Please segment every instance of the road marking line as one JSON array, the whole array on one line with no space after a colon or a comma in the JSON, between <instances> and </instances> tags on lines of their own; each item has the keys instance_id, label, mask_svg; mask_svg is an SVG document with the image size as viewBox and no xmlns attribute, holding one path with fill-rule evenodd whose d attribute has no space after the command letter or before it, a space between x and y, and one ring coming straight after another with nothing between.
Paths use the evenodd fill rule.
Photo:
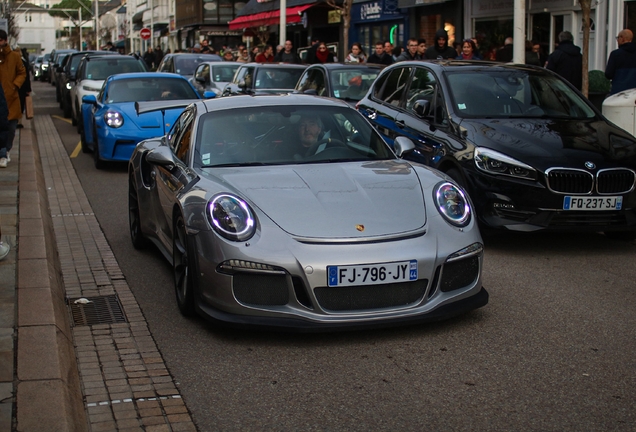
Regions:
<instances>
[{"instance_id":1,"label":"road marking line","mask_svg":"<svg viewBox=\"0 0 636 432\"><path fill-rule=\"evenodd\" d=\"M76 147L70 156L72 158L76 158L79 154L81 150L81 140L77 145Z\"/></svg>"},{"instance_id":2,"label":"road marking line","mask_svg":"<svg viewBox=\"0 0 636 432\"><path fill-rule=\"evenodd\" d=\"M70 124L72 124L72 120L70 119L69 119L55 115L52 115L52 117L66 122Z\"/></svg>"}]
</instances>

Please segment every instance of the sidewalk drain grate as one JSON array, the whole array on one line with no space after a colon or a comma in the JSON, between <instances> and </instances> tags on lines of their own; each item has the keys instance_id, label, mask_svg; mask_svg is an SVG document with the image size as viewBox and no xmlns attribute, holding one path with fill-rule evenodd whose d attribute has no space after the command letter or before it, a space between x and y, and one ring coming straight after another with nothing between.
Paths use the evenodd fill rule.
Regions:
<instances>
[{"instance_id":1,"label":"sidewalk drain grate","mask_svg":"<svg viewBox=\"0 0 636 432\"><path fill-rule=\"evenodd\" d=\"M106 295L108 296L90 297L86 297L87 303L75 303L76 299L69 299L68 302L71 312L74 326L87 326L102 324L106 324L125 323L127 320L123 311L117 295Z\"/></svg>"}]
</instances>

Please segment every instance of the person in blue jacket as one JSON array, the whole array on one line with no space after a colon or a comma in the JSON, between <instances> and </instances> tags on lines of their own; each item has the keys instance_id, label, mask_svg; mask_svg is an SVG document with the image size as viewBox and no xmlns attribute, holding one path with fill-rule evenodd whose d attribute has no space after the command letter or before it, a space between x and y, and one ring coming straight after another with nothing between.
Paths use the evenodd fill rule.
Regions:
<instances>
[{"instance_id":1,"label":"person in blue jacket","mask_svg":"<svg viewBox=\"0 0 636 432\"><path fill-rule=\"evenodd\" d=\"M636 88L636 43L632 42L633 38L632 30L624 29L616 37L619 47L610 53L605 72L605 76L611 80L611 90L609 94L614 94L627 89Z\"/></svg>"}]
</instances>

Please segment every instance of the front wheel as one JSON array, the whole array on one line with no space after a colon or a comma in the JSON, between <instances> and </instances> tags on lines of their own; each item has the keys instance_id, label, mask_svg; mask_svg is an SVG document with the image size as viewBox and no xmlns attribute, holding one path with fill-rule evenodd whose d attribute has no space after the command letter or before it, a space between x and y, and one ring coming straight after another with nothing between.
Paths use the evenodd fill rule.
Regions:
<instances>
[{"instance_id":1,"label":"front wheel","mask_svg":"<svg viewBox=\"0 0 636 432\"><path fill-rule=\"evenodd\" d=\"M190 250L188 246L188 240L183 216L179 215L175 222L173 232L173 266L174 282L177 304L182 315L188 317L194 316L194 295L193 290L194 286L193 281L194 274L192 270L193 266L191 262Z\"/></svg>"}]
</instances>

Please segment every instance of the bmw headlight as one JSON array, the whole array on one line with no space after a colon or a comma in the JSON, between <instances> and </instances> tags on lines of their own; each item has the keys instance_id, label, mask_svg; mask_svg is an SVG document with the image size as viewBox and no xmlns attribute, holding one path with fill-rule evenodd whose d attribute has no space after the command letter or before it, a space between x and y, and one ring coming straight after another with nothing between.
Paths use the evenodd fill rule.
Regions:
<instances>
[{"instance_id":1,"label":"bmw headlight","mask_svg":"<svg viewBox=\"0 0 636 432\"><path fill-rule=\"evenodd\" d=\"M124 118L123 118L122 114L116 111L108 111L104 116L105 123L109 126L114 128L118 128L122 126L124 122Z\"/></svg>"},{"instance_id":2,"label":"bmw headlight","mask_svg":"<svg viewBox=\"0 0 636 432\"><path fill-rule=\"evenodd\" d=\"M463 191L457 186L449 182L441 182L434 189L434 198L436 206L440 214L450 223L455 226L464 227L470 222L471 212L471 208L468 199Z\"/></svg>"},{"instance_id":3,"label":"bmw headlight","mask_svg":"<svg viewBox=\"0 0 636 432\"><path fill-rule=\"evenodd\" d=\"M65 86L68 90L71 90L72 86L70 82L67 82Z\"/></svg>"},{"instance_id":4,"label":"bmw headlight","mask_svg":"<svg viewBox=\"0 0 636 432\"><path fill-rule=\"evenodd\" d=\"M536 180L537 176L536 172L532 167L498 152L488 149L477 147L474 153L474 160L477 168L490 174L496 174L505 175L517 178L532 180Z\"/></svg>"},{"instance_id":5,"label":"bmw headlight","mask_svg":"<svg viewBox=\"0 0 636 432\"><path fill-rule=\"evenodd\" d=\"M228 240L237 241L244 241L249 239L255 234L255 222L252 210L245 201L235 196L225 194L215 196L208 204L208 214L209 220L214 230L220 235Z\"/></svg>"}]
</instances>

